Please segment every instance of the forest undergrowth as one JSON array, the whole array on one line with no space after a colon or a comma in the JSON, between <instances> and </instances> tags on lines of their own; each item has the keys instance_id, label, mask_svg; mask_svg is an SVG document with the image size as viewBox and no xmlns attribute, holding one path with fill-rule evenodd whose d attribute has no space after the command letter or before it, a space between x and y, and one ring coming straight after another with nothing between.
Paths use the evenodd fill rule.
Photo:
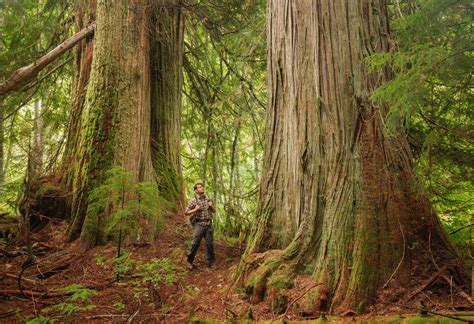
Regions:
<instances>
[{"instance_id":1,"label":"forest undergrowth","mask_svg":"<svg viewBox=\"0 0 474 324\"><path fill-rule=\"evenodd\" d=\"M35 259L33 263L25 264L27 253L24 240L20 239L0 250L1 263L0 268L0 321L38 323L94 321L92 322L145 322L198 323L273 320L280 322L290 320L328 319L347 322L353 319L401 321L413 314L436 317L423 317L438 322L443 319L449 321L456 319L473 320L473 314L469 314L469 297L453 287L451 296L437 297L436 289L445 290L449 280L441 271L428 277L418 274L419 281L396 292L388 291L381 292L374 304L366 309L365 314L357 314L357 310L348 309L337 317L303 308L305 296L316 284L310 276L298 276L288 295L289 299L279 313L274 314L275 306L266 301L254 304L232 278L244 247L237 241L216 240L217 269L207 269L205 258L205 245L202 244L196 260L197 269L191 272L186 269L186 252L192 231L183 216L173 215L167 219L166 230L162 231L155 242L127 244L117 256L117 248L111 244L90 249L83 248L78 241L67 243L64 236L67 225L65 221L59 220L52 221L39 231L31 234L32 248ZM397 301L393 296L403 296Z\"/></svg>"}]
</instances>

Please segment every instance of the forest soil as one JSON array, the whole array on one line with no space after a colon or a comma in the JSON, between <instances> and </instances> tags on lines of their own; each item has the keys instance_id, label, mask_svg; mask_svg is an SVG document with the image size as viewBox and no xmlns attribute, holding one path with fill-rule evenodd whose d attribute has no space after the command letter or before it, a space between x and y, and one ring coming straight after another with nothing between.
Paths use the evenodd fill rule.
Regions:
<instances>
[{"instance_id":1,"label":"forest soil","mask_svg":"<svg viewBox=\"0 0 474 324\"><path fill-rule=\"evenodd\" d=\"M141 244L125 244L123 257L117 262L117 248L111 244L87 250L82 247L79 242L67 243L65 235L67 226L65 221L53 221L39 232L32 234L33 250L37 262L23 271L21 280L23 293L19 292L18 277L22 270L22 264L26 258L26 248L21 240L0 250L0 322L25 322L34 318L53 319L57 322L159 322L179 323L196 322L222 322L227 321L284 319L271 311L272 307L265 301L254 305L247 299L244 291L235 285L233 274L238 264L243 248L238 242L232 244L224 239L215 240L215 249L217 257L217 269L207 268L205 242L201 242L201 246L195 261L196 270L188 271L186 267L186 254L191 240L191 228L182 216L174 215L168 218L166 226L155 242L145 242ZM457 306L459 310L469 310L469 305L453 290L453 299L448 305L445 300L437 300L427 288L406 305L380 304L368 307L369 314L356 317L362 320L381 320L376 315L413 313L422 298L429 300L429 309L440 312ZM158 280L155 273L146 272L153 270L139 267L165 257L177 267L161 272L161 276L170 280ZM316 319L321 315L317 312L306 313L290 308L285 315L290 320ZM70 287L76 294L72 296L60 289L76 283L95 292L81 300L81 291ZM306 288L296 284L294 289L288 291L289 303L300 297ZM339 317L338 321L351 321L356 314L349 309L345 317ZM47 292L57 294L65 293L64 296L49 296ZM29 295L29 291L40 292L34 296ZM392 297L403 292L392 292ZM122 271L117 279L117 269ZM304 284L305 278L298 278ZM436 289L436 283L429 289ZM313 282L308 279L308 286Z\"/></svg>"}]
</instances>

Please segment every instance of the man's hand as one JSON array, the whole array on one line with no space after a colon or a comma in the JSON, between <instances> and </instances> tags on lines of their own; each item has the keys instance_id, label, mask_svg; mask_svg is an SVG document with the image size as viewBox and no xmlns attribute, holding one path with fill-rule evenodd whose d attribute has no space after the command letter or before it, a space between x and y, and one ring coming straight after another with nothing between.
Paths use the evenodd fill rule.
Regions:
<instances>
[{"instance_id":1,"label":"man's hand","mask_svg":"<svg viewBox=\"0 0 474 324\"><path fill-rule=\"evenodd\" d=\"M208 202L208 205L212 212L215 212L215 207L214 209L213 203L210 199Z\"/></svg>"},{"instance_id":2,"label":"man's hand","mask_svg":"<svg viewBox=\"0 0 474 324\"><path fill-rule=\"evenodd\" d=\"M197 206L193 209L193 213L196 212L201 209L201 206L199 205L195 205Z\"/></svg>"}]
</instances>

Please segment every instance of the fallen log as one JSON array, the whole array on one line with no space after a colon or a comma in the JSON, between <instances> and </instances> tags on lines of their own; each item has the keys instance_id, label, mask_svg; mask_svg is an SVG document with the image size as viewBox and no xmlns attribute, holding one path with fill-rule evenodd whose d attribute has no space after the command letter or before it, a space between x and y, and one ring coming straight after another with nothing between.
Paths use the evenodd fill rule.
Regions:
<instances>
[{"instance_id":1,"label":"fallen log","mask_svg":"<svg viewBox=\"0 0 474 324\"><path fill-rule=\"evenodd\" d=\"M31 64L18 69L6 80L0 84L0 99L5 97L9 93L22 87L36 78L39 72L65 52L74 46L80 41L86 37L93 34L96 26L95 21L92 24L78 32L45 55L41 57Z\"/></svg>"}]
</instances>

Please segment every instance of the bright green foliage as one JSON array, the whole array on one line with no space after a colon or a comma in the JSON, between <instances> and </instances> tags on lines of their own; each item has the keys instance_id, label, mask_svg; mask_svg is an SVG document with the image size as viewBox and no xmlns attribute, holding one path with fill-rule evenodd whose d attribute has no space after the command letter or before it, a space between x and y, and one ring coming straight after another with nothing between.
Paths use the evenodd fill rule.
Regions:
<instances>
[{"instance_id":1,"label":"bright green foliage","mask_svg":"<svg viewBox=\"0 0 474 324\"><path fill-rule=\"evenodd\" d=\"M47 308L42 311L46 313L50 311L59 311L65 315L70 315L76 312L87 310L91 310L95 308L95 305L91 304L87 304L92 296L97 294L97 292L93 290L86 288L81 285L77 284L73 284L63 288L57 289L57 291L62 292L72 292L73 294L68 297L66 301L58 304L53 305L51 308Z\"/></svg>"},{"instance_id":2,"label":"bright green foliage","mask_svg":"<svg viewBox=\"0 0 474 324\"><path fill-rule=\"evenodd\" d=\"M153 259L147 263L141 263L137 265L135 276L141 277L141 280L134 282L134 285L143 284L148 282L155 283L161 282L171 284L176 281L177 277L182 276L182 273L178 273L176 265L166 258L160 259Z\"/></svg>"},{"instance_id":3,"label":"bright green foliage","mask_svg":"<svg viewBox=\"0 0 474 324\"><path fill-rule=\"evenodd\" d=\"M39 148L42 152L42 165L37 168L42 173L53 173L62 148L64 130L67 125L73 69L72 54L70 50L41 72L35 81L25 86L23 90L11 94L0 103L3 118L0 122L0 145L3 145L3 171L5 175L5 184L0 179L0 199L13 211L16 207L17 199L25 174L28 152ZM23 1L0 1L0 81L7 79L16 69L30 64L72 35L72 20L69 15L74 9L67 0L25 0ZM38 111L34 113L35 103Z\"/></svg>"},{"instance_id":4,"label":"bright green foliage","mask_svg":"<svg viewBox=\"0 0 474 324\"><path fill-rule=\"evenodd\" d=\"M129 236L138 241L142 237L140 222L148 222L151 226L151 230L149 234L153 237L161 228L163 224L163 214L164 202L158 192L156 182L137 182L133 180L132 174L118 167L113 167L105 173L107 177L100 186L90 192L89 196L88 213L97 217L90 217L95 221L89 221L85 226L94 226L102 220L101 227L96 229L101 237L119 239L120 234L123 238Z\"/></svg>"},{"instance_id":5,"label":"bright green foliage","mask_svg":"<svg viewBox=\"0 0 474 324\"><path fill-rule=\"evenodd\" d=\"M472 249L469 232L473 229L466 226L473 222L472 215L474 211L474 188L471 168L474 163L473 128L473 88L474 52L472 46L474 39L472 12L472 1L462 0L419 0L416 8L402 7L394 11L399 16L393 23L395 45L390 53L375 54L367 60L372 69L381 69L388 66L394 73L393 79L375 91L372 98L379 102L389 102L391 109L387 124L389 131L403 123L406 128L415 159L416 171L432 199L434 205L449 232L466 227L452 236L463 253L467 253L467 247Z\"/></svg>"},{"instance_id":6,"label":"bright green foliage","mask_svg":"<svg viewBox=\"0 0 474 324\"><path fill-rule=\"evenodd\" d=\"M41 316L37 316L39 317L36 317L27 321L26 323L29 324L51 324L55 323L55 320L53 319Z\"/></svg>"},{"instance_id":7,"label":"bright green foliage","mask_svg":"<svg viewBox=\"0 0 474 324\"><path fill-rule=\"evenodd\" d=\"M73 293L68 299L72 301L85 301L89 300L91 296L95 295L96 293L95 291L84 287L82 285L76 284L72 284L68 286L63 288L57 289L58 292L71 292Z\"/></svg>"},{"instance_id":8,"label":"bright green foliage","mask_svg":"<svg viewBox=\"0 0 474 324\"><path fill-rule=\"evenodd\" d=\"M118 310L121 310L125 308L126 306L126 305L120 302L118 302L114 304L113 307Z\"/></svg>"},{"instance_id":9,"label":"bright green foliage","mask_svg":"<svg viewBox=\"0 0 474 324\"><path fill-rule=\"evenodd\" d=\"M196 1L197 5L189 13L185 38L182 132L182 149L183 173L189 197L194 195L192 185L199 181L206 185L207 194L214 200L217 208L217 218L214 223L219 231L227 235L238 236L239 232L247 227L255 212L257 187L262 157L264 115L266 103L265 5L263 1L233 1L224 2L214 1Z\"/></svg>"},{"instance_id":10,"label":"bright green foliage","mask_svg":"<svg viewBox=\"0 0 474 324\"><path fill-rule=\"evenodd\" d=\"M96 256L96 263L105 269L112 267L115 273L119 275L122 281L132 280L131 282L132 286L141 286L146 285L149 283L163 283L172 284L179 278L184 276L184 272L177 267L174 263L167 258L152 259L147 262L143 262L139 260L133 259L127 251L123 251L120 256L112 259L106 259L101 256Z\"/></svg>"}]
</instances>

